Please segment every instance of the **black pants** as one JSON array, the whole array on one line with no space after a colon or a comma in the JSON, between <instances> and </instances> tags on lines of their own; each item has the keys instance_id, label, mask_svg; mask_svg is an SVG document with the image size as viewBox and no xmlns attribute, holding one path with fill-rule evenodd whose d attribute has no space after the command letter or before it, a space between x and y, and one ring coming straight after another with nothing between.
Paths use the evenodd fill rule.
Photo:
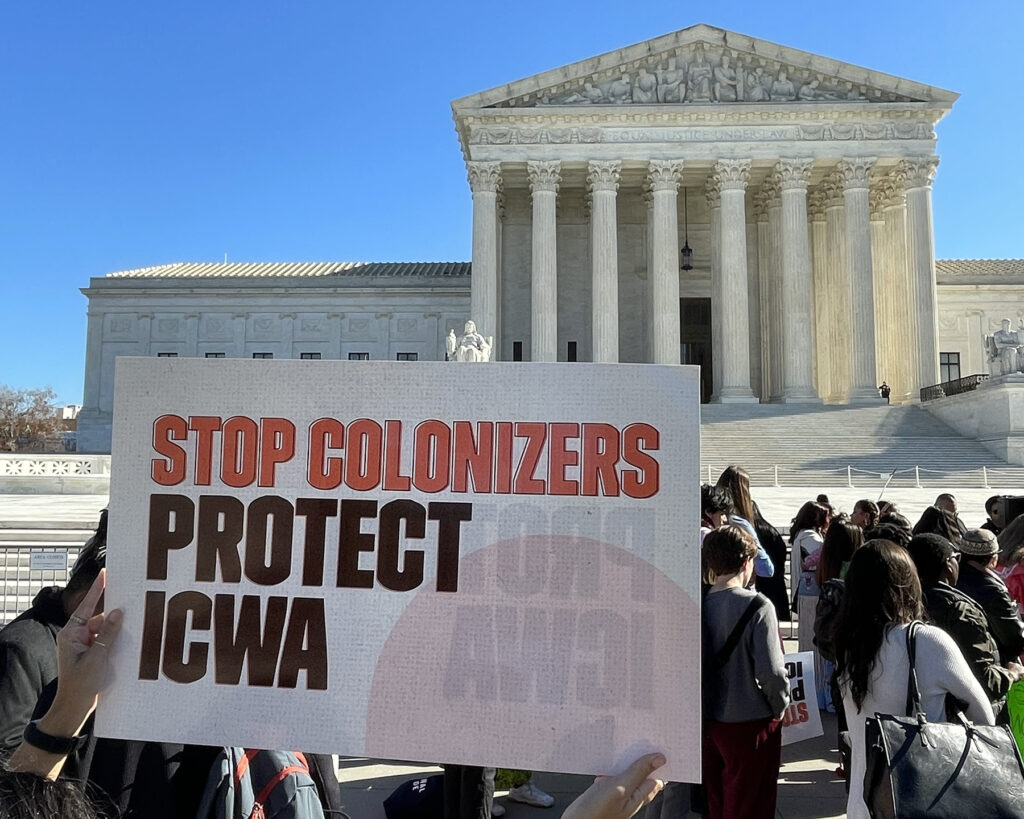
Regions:
<instances>
[{"instance_id":1,"label":"black pants","mask_svg":"<svg viewBox=\"0 0 1024 819\"><path fill-rule=\"evenodd\" d=\"M444 765L444 819L490 819L494 792L494 781L495 769L475 766L453 765Z\"/></svg>"}]
</instances>

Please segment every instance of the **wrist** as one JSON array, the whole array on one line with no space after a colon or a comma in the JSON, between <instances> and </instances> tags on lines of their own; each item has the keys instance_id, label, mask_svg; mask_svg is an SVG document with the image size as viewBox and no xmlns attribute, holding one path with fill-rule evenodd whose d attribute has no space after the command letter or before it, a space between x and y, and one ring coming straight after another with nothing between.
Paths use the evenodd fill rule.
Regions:
<instances>
[{"instance_id":1,"label":"wrist","mask_svg":"<svg viewBox=\"0 0 1024 819\"><path fill-rule=\"evenodd\" d=\"M77 750L84 738L76 734L54 734L41 725L41 720L32 720L27 725L23 735L25 743L47 754L58 755L67 755Z\"/></svg>"},{"instance_id":2,"label":"wrist","mask_svg":"<svg viewBox=\"0 0 1024 819\"><path fill-rule=\"evenodd\" d=\"M69 702L58 693L46 714L37 720L37 727L42 731L53 736L72 737L79 734L93 709L92 704Z\"/></svg>"}]
</instances>

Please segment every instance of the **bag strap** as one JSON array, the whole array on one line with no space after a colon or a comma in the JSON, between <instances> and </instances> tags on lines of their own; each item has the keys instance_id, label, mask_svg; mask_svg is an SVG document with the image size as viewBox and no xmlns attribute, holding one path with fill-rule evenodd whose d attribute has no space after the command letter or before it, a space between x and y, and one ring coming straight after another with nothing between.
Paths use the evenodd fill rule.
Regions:
<instances>
[{"instance_id":1,"label":"bag strap","mask_svg":"<svg viewBox=\"0 0 1024 819\"><path fill-rule=\"evenodd\" d=\"M267 800L272 792L284 779L293 774L304 773L309 774L308 764L303 754L299 752L294 752L300 765L286 766L279 770L271 780L267 782L256 797L248 819L261 819L265 816L264 809ZM259 749L248 749L240 760L235 772L235 784L237 788L255 756L259 753Z\"/></svg>"},{"instance_id":2,"label":"bag strap","mask_svg":"<svg viewBox=\"0 0 1024 819\"><path fill-rule=\"evenodd\" d=\"M748 624L762 607L762 596L758 593L745 610L737 622L722 648L714 655L714 662L718 668L722 668L726 663L738 644Z\"/></svg>"},{"instance_id":3,"label":"bag strap","mask_svg":"<svg viewBox=\"0 0 1024 819\"><path fill-rule=\"evenodd\" d=\"M910 716L916 716L923 712L916 670L916 640L917 632L920 622L915 620L909 624L906 635L909 666L906 713Z\"/></svg>"}]
</instances>

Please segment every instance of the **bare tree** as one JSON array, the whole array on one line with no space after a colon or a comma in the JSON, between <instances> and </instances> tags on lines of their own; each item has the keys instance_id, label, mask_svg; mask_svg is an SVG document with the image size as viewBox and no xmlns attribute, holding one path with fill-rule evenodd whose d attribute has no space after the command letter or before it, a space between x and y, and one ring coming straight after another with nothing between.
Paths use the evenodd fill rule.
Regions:
<instances>
[{"instance_id":1,"label":"bare tree","mask_svg":"<svg viewBox=\"0 0 1024 819\"><path fill-rule=\"evenodd\" d=\"M62 426L55 404L56 395L51 388L29 389L15 389L0 383L0 448L6 451L15 452L23 445L31 444L59 431Z\"/></svg>"}]
</instances>

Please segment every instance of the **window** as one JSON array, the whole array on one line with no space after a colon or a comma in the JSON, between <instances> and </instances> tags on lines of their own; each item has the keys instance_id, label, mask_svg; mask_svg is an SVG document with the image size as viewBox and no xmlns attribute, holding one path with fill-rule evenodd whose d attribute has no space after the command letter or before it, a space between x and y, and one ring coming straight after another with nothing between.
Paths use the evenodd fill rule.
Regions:
<instances>
[{"instance_id":1,"label":"window","mask_svg":"<svg viewBox=\"0 0 1024 819\"><path fill-rule=\"evenodd\" d=\"M369 360L370 357L368 352L349 352L348 355L348 360Z\"/></svg>"},{"instance_id":2,"label":"window","mask_svg":"<svg viewBox=\"0 0 1024 819\"><path fill-rule=\"evenodd\" d=\"M252 359L273 359L273 353L267 352L256 352L252 353Z\"/></svg>"},{"instance_id":3,"label":"window","mask_svg":"<svg viewBox=\"0 0 1024 819\"><path fill-rule=\"evenodd\" d=\"M414 352L400 352L396 354L396 360L403 361L418 361L418 353Z\"/></svg>"},{"instance_id":4,"label":"window","mask_svg":"<svg viewBox=\"0 0 1024 819\"><path fill-rule=\"evenodd\" d=\"M206 358L212 358L214 359L225 358L226 354L223 352L206 352L205 355Z\"/></svg>"},{"instance_id":5,"label":"window","mask_svg":"<svg viewBox=\"0 0 1024 819\"><path fill-rule=\"evenodd\" d=\"M178 357L178 352L158 352L156 357L160 357L169 358Z\"/></svg>"},{"instance_id":6,"label":"window","mask_svg":"<svg viewBox=\"0 0 1024 819\"><path fill-rule=\"evenodd\" d=\"M569 341L567 349L567 361L572 362L577 362L577 341Z\"/></svg>"},{"instance_id":7,"label":"window","mask_svg":"<svg viewBox=\"0 0 1024 819\"><path fill-rule=\"evenodd\" d=\"M523 361L523 341L514 341L513 344L513 361Z\"/></svg>"},{"instance_id":8,"label":"window","mask_svg":"<svg viewBox=\"0 0 1024 819\"><path fill-rule=\"evenodd\" d=\"M301 360L320 360L323 355L319 352L303 352L299 354Z\"/></svg>"},{"instance_id":9,"label":"window","mask_svg":"<svg viewBox=\"0 0 1024 819\"><path fill-rule=\"evenodd\" d=\"M960 354L950 352L944 353L940 352L940 383L944 383L957 380L961 377L960 362Z\"/></svg>"}]
</instances>

